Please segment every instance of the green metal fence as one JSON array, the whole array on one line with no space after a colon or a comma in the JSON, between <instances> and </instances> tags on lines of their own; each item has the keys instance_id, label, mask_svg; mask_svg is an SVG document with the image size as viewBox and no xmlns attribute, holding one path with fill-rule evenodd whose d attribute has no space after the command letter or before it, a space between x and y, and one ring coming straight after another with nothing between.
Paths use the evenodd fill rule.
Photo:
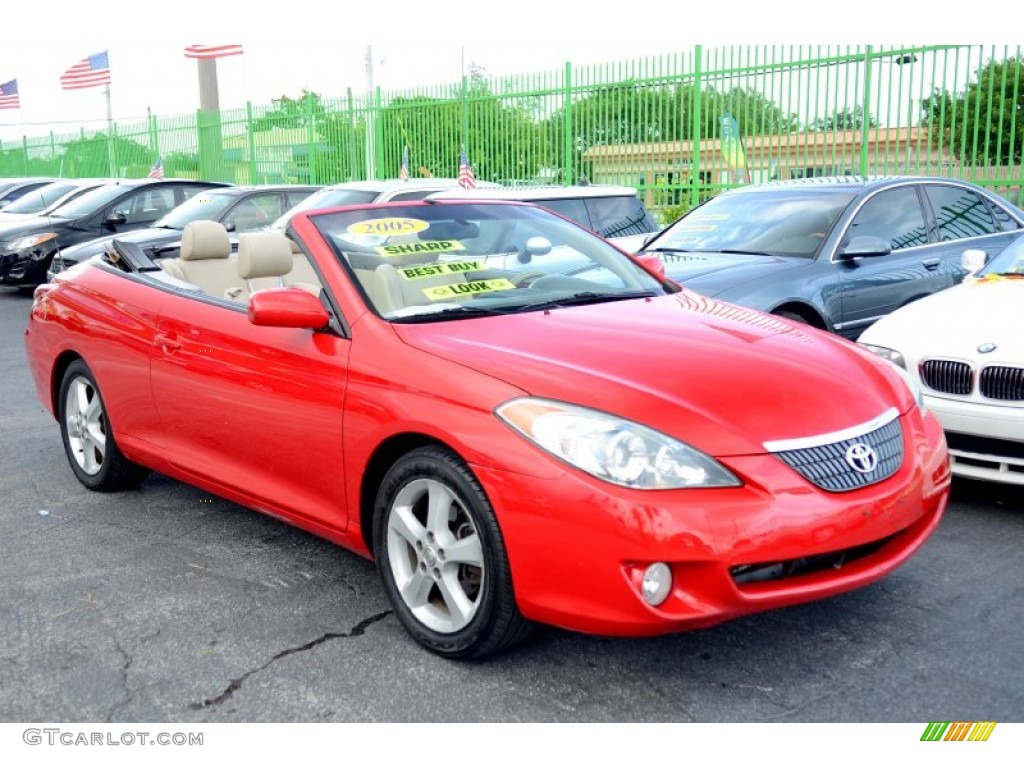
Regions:
<instances>
[{"instance_id":1,"label":"green metal fence","mask_svg":"<svg viewBox=\"0 0 1024 768\"><path fill-rule=\"evenodd\" d=\"M156 157L163 157L166 175L243 183L334 183L352 179L396 177L406 149L412 176L456 176L460 151L465 148L477 178L508 183L618 183L637 187L650 206L668 217L725 187L774 179L842 174L930 174L965 178L992 188L1018 203L1024 181L1021 159L1024 134L1021 49L1003 46L757 46L699 48L643 59L497 78L473 69L459 82L415 90L330 96L306 93L260 106L115 124L108 130L37 136L0 143L0 175L145 176Z\"/></svg>"}]
</instances>

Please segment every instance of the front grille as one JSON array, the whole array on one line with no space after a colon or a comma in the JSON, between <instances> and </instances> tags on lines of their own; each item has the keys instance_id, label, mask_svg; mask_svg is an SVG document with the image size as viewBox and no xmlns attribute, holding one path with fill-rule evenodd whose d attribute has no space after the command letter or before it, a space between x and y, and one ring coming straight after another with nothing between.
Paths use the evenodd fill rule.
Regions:
<instances>
[{"instance_id":1,"label":"front grille","mask_svg":"<svg viewBox=\"0 0 1024 768\"><path fill-rule=\"evenodd\" d=\"M920 368L922 379L926 386L935 391L957 395L969 395L973 387L973 373L970 365L959 361L931 359L923 362Z\"/></svg>"},{"instance_id":2,"label":"front grille","mask_svg":"<svg viewBox=\"0 0 1024 768\"><path fill-rule=\"evenodd\" d=\"M778 580L830 570L839 571L845 566L875 553L899 534L856 547L791 560L733 566L729 571L736 585Z\"/></svg>"},{"instance_id":3,"label":"front grille","mask_svg":"<svg viewBox=\"0 0 1024 768\"><path fill-rule=\"evenodd\" d=\"M1024 441L1017 441L951 432L946 431L945 435L949 449L954 451L991 456L1010 459L1024 460Z\"/></svg>"},{"instance_id":4,"label":"front grille","mask_svg":"<svg viewBox=\"0 0 1024 768\"><path fill-rule=\"evenodd\" d=\"M894 416L891 421L862 435L851 436L835 442L809 447L778 451L774 454L808 480L824 490L835 492L849 491L879 482L893 475L903 463L904 450L902 429L898 417ZM877 465L869 472L856 471L847 457L851 447L861 443L871 448L877 458Z\"/></svg>"},{"instance_id":5,"label":"front grille","mask_svg":"<svg viewBox=\"0 0 1024 768\"><path fill-rule=\"evenodd\" d=\"M979 388L982 395L988 398L1007 401L1019 401L1024 400L1024 368L1005 366L988 366L982 369L979 379Z\"/></svg>"}]
</instances>

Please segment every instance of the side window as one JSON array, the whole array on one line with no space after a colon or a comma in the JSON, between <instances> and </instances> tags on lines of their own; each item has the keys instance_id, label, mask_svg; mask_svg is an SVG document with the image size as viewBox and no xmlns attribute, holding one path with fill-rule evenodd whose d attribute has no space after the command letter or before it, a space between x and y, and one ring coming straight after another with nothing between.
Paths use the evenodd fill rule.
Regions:
<instances>
[{"instance_id":1,"label":"side window","mask_svg":"<svg viewBox=\"0 0 1024 768\"><path fill-rule=\"evenodd\" d=\"M149 223L155 221L175 206L173 189L166 187L154 189L141 189L123 200L114 207L113 211L124 215L128 224Z\"/></svg>"},{"instance_id":2,"label":"side window","mask_svg":"<svg viewBox=\"0 0 1024 768\"><path fill-rule=\"evenodd\" d=\"M417 190L406 192L400 192L393 195L387 201L420 200L438 190L432 189L426 189L422 190Z\"/></svg>"},{"instance_id":3,"label":"side window","mask_svg":"<svg viewBox=\"0 0 1024 768\"><path fill-rule=\"evenodd\" d=\"M280 197L276 192L256 195L246 198L235 205L222 222L229 228L237 232L242 232L260 229L282 215Z\"/></svg>"},{"instance_id":4,"label":"side window","mask_svg":"<svg viewBox=\"0 0 1024 768\"><path fill-rule=\"evenodd\" d=\"M994 233L1000 231L992 217L990 209L974 191L956 186L932 184L924 186L939 228L939 240L944 241L952 241Z\"/></svg>"},{"instance_id":5,"label":"side window","mask_svg":"<svg viewBox=\"0 0 1024 768\"><path fill-rule=\"evenodd\" d=\"M540 200L530 201L535 204L557 213L591 230L598 231L592 224L585 204L582 199L574 198Z\"/></svg>"},{"instance_id":6,"label":"side window","mask_svg":"<svg viewBox=\"0 0 1024 768\"><path fill-rule=\"evenodd\" d=\"M605 237L612 237L641 234L659 230L638 198L620 196L586 199L586 205L595 231Z\"/></svg>"},{"instance_id":7,"label":"side window","mask_svg":"<svg viewBox=\"0 0 1024 768\"><path fill-rule=\"evenodd\" d=\"M305 190L301 191L293 191L286 192L285 199L286 210L291 208L301 202L311 194L312 194L312 190Z\"/></svg>"},{"instance_id":8,"label":"side window","mask_svg":"<svg viewBox=\"0 0 1024 768\"><path fill-rule=\"evenodd\" d=\"M178 187L178 193L182 202L188 200L198 194L207 191L207 188L196 185L189 185L189 186Z\"/></svg>"},{"instance_id":9,"label":"side window","mask_svg":"<svg viewBox=\"0 0 1024 768\"><path fill-rule=\"evenodd\" d=\"M889 242L893 250L926 244L928 240L926 224L916 190L912 185L880 192L867 201L855 217L843 241L844 245L849 243L853 238L861 236L872 236L879 237Z\"/></svg>"}]
</instances>

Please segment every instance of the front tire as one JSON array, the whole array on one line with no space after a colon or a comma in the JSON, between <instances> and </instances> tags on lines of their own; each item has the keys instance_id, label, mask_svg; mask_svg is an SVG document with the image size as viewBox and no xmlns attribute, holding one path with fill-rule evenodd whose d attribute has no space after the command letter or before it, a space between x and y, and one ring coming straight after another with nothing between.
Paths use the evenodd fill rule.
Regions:
<instances>
[{"instance_id":1,"label":"front tire","mask_svg":"<svg viewBox=\"0 0 1024 768\"><path fill-rule=\"evenodd\" d=\"M70 465L78 480L89 489L104 492L122 490L138 486L149 474L149 470L126 459L118 447L108 420L103 400L93 375L83 360L75 360L66 370L61 383L58 400L59 420L64 448Z\"/></svg>"},{"instance_id":2,"label":"front tire","mask_svg":"<svg viewBox=\"0 0 1024 768\"><path fill-rule=\"evenodd\" d=\"M433 446L415 449L398 460L385 475L377 496L374 520L374 554L384 588L399 620L415 640L434 653L453 659L477 659L509 649L526 637L531 627L516 606L507 554L494 513L479 483L464 462L449 450Z\"/></svg>"}]
</instances>

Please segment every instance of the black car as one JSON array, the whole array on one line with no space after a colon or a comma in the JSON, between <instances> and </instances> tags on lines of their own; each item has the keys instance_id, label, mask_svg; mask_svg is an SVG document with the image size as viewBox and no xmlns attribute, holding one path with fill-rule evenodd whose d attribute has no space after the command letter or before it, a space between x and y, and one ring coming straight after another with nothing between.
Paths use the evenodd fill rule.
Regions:
<instances>
[{"instance_id":1,"label":"black car","mask_svg":"<svg viewBox=\"0 0 1024 768\"><path fill-rule=\"evenodd\" d=\"M186 225L196 220L212 220L223 224L230 234L258 230L268 226L284 213L322 187L311 185L263 185L259 186L234 186L206 190L203 194L193 196L148 227L124 235L120 234L109 235L68 247L61 246L54 258L47 273L47 278L105 251L113 239L132 242L148 251L152 259L178 248Z\"/></svg>"},{"instance_id":2,"label":"black car","mask_svg":"<svg viewBox=\"0 0 1024 768\"><path fill-rule=\"evenodd\" d=\"M113 182L86 193L50 213L0 227L0 284L22 287L31 287L45 282L48 267L58 249L106 235L119 234L149 226L159 218L189 198L211 188L229 186L223 183L176 179L132 179Z\"/></svg>"},{"instance_id":3,"label":"black car","mask_svg":"<svg viewBox=\"0 0 1024 768\"><path fill-rule=\"evenodd\" d=\"M646 242L641 253L658 253L665 264L666 276L703 295L803 322L854 339L873 321L914 300L960 283L967 272L961 267L961 254L968 248L984 250L991 258L1024 231L1023 213L1001 197L971 183L945 178L919 177L843 177L785 181L730 189L698 206Z\"/></svg>"}]
</instances>

